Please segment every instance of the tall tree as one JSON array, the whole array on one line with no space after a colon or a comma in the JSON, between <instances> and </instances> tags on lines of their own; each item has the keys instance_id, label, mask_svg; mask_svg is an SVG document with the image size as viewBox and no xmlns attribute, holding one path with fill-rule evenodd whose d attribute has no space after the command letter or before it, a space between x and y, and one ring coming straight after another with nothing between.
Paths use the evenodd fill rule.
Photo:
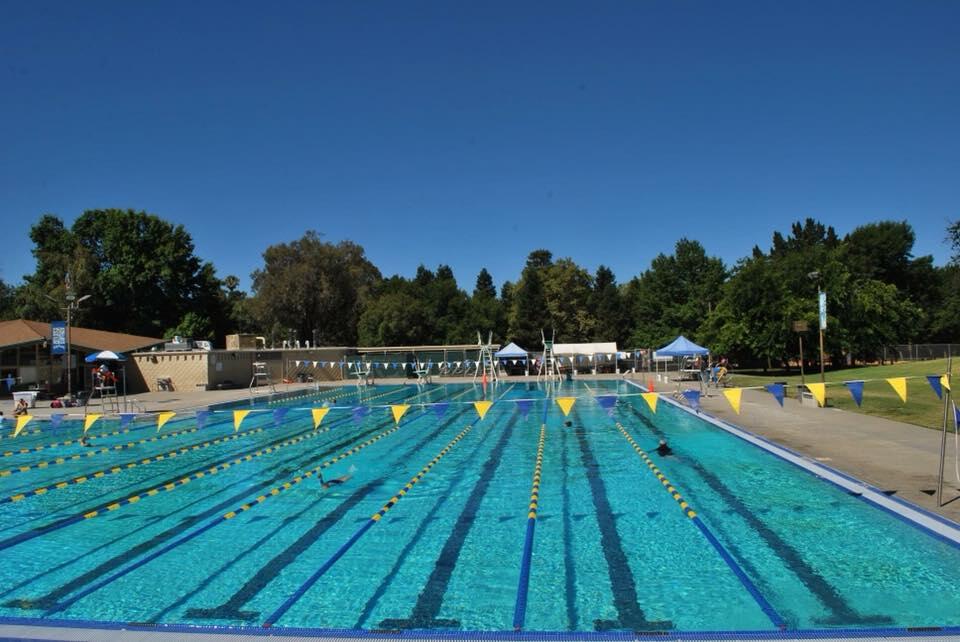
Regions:
<instances>
[{"instance_id":1,"label":"tall tree","mask_svg":"<svg viewBox=\"0 0 960 642\"><path fill-rule=\"evenodd\" d=\"M549 251L541 249L530 253L518 283L511 289L512 303L508 320L509 338L530 351L541 345L541 329L549 337L552 330L544 289L544 273L552 264L552 255Z\"/></svg>"},{"instance_id":2,"label":"tall tree","mask_svg":"<svg viewBox=\"0 0 960 642\"><path fill-rule=\"evenodd\" d=\"M589 302L589 309L595 320L595 329L592 337L594 341L616 341L619 347L624 347L628 338L629 330L625 323L623 304L615 276L611 269L604 265L599 265L593 281L593 289Z\"/></svg>"},{"instance_id":3,"label":"tall tree","mask_svg":"<svg viewBox=\"0 0 960 642\"><path fill-rule=\"evenodd\" d=\"M280 339L310 340L316 345L355 345L357 338L357 323L367 297L381 277L379 271L366 257L362 247L349 241L333 244L322 241L317 231L307 231L301 239L268 247L263 254L264 266L253 273L254 313L263 328L273 328L281 334Z\"/></svg>"}]
</instances>

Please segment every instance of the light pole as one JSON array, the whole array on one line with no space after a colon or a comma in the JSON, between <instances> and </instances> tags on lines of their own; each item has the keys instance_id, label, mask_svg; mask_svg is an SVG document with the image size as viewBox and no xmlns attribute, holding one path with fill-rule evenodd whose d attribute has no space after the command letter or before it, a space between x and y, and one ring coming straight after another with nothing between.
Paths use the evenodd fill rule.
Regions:
<instances>
[{"instance_id":1,"label":"light pole","mask_svg":"<svg viewBox=\"0 0 960 642\"><path fill-rule=\"evenodd\" d=\"M72 364L71 327L72 313L79 309L79 304L90 298L92 295L85 295L78 298L71 285L69 274L68 273L65 283L65 296L66 305L61 307L66 313L66 343L65 366L67 377L67 398L72 400ZM48 295L44 295L49 299L55 302L59 305L59 301Z\"/></svg>"},{"instance_id":2,"label":"light pole","mask_svg":"<svg viewBox=\"0 0 960 642\"><path fill-rule=\"evenodd\" d=\"M826 293L821 290L821 275L819 271L814 271L807 274L809 278L816 280L818 289L819 327L820 368L820 372L821 384L825 384L824 363L824 331L826 328Z\"/></svg>"}]
</instances>

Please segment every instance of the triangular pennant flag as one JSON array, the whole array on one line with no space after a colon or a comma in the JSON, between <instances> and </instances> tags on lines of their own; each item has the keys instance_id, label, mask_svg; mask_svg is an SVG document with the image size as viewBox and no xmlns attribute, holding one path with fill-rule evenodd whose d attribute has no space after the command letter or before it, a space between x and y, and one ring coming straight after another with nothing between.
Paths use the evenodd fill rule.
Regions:
<instances>
[{"instance_id":1,"label":"triangular pennant flag","mask_svg":"<svg viewBox=\"0 0 960 642\"><path fill-rule=\"evenodd\" d=\"M524 418L527 417L532 406L532 399L520 399L516 401L516 403L518 409Z\"/></svg>"},{"instance_id":2,"label":"triangular pennant flag","mask_svg":"<svg viewBox=\"0 0 960 642\"><path fill-rule=\"evenodd\" d=\"M955 434L957 431L959 425L960 427L960 411L957 407L955 402L952 402L954 414L955 424Z\"/></svg>"},{"instance_id":3,"label":"triangular pennant flag","mask_svg":"<svg viewBox=\"0 0 960 642\"><path fill-rule=\"evenodd\" d=\"M252 411L248 410L234 410L233 413L233 421L235 432L239 430L239 428L246 416Z\"/></svg>"},{"instance_id":4,"label":"triangular pennant flag","mask_svg":"<svg viewBox=\"0 0 960 642\"><path fill-rule=\"evenodd\" d=\"M785 388L784 384L778 383L774 383L772 384L768 384L764 386L765 390L771 393L775 398L782 408L784 404Z\"/></svg>"},{"instance_id":5,"label":"triangular pennant flag","mask_svg":"<svg viewBox=\"0 0 960 642\"><path fill-rule=\"evenodd\" d=\"M198 428L201 429L205 427L211 411L205 410L201 410L196 412L196 419Z\"/></svg>"},{"instance_id":6,"label":"triangular pennant flag","mask_svg":"<svg viewBox=\"0 0 960 642\"><path fill-rule=\"evenodd\" d=\"M120 413L120 428L123 429L130 425L136 417L136 413Z\"/></svg>"},{"instance_id":7,"label":"triangular pennant flag","mask_svg":"<svg viewBox=\"0 0 960 642\"><path fill-rule=\"evenodd\" d=\"M595 399L600 406L608 411L613 409L617 402L617 395L600 395L595 397Z\"/></svg>"},{"instance_id":8,"label":"triangular pennant flag","mask_svg":"<svg viewBox=\"0 0 960 642\"><path fill-rule=\"evenodd\" d=\"M409 408L411 406L404 404L396 404L390 406L392 414L396 424L399 424L400 420Z\"/></svg>"},{"instance_id":9,"label":"triangular pennant flag","mask_svg":"<svg viewBox=\"0 0 960 642\"><path fill-rule=\"evenodd\" d=\"M275 426L279 427L282 423L284 418L289 411L289 408L278 408L273 410L273 421Z\"/></svg>"},{"instance_id":10,"label":"triangular pennant flag","mask_svg":"<svg viewBox=\"0 0 960 642\"><path fill-rule=\"evenodd\" d=\"M572 397L557 397L555 401L562 411L564 416L568 416L569 413L576 401L576 398Z\"/></svg>"},{"instance_id":11,"label":"triangular pennant flag","mask_svg":"<svg viewBox=\"0 0 960 642\"><path fill-rule=\"evenodd\" d=\"M654 392L648 392L646 393L641 393L641 396L647 404L651 411L651 412L656 413L656 409L659 396L659 394Z\"/></svg>"},{"instance_id":12,"label":"triangular pennant flag","mask_svg":"<svg viewBox=\"0 0 960 642\"><path fill-rule=\"evenodd\" d=\"M352 409L352 418L353 422L359 424L371 411L369 407L365 406L357 406Z\"/></svg>"},{"instance_id":13,"label":"triangular pennant flag","mask_svg":"<svg viewBox=\"0 0 960 642\"><path fill-rule=\"evenodd\" d=\"M927 375L926 377L931 387L939 399L942 399L943 387L940 381L942 377L939 375Z\"/></svg>"},{"instance_id":14,"label":"triangular pennant flag","mask_svg":"<svg viewBox=\"0 0 960 642\"><path fill-rule=\"evenodd\" d=\"M886 380L895 391L901 399L904 404L907 400L907 381L906 377L887 378Z\"/></svg>"},{"instance_id":15,"label":"triangular pennant flag","mask_svg":"<svg viewBox=\"0 0 960 642\"><path fill-rule=\"evenodd\" d=\"M320 362L318 361L313 361L312 364L314 368L317 368L320 364Z\"/></svg>"},{"instance_id":16,"label":"triangular pennant flag","mask_svg":"<svg viewBox=\"0 0 960 642\"><path fill-rule=\"evenodd\" d=\"M158 414L157 419L157 433L174 415L175 417L176 413L172 411L165 411Z\"/></svg>"},{"instance_id":17,"label":"triangular pennant flag","mask_svg":"<svg viewBox=\"0 0 960 642\"><path fill-rule=\"evenodd\" d=\"M16 437L23 429L34 417L30 415L21 415L16 418L16 424L14 429L13 436Z\"/></svg>"},{"instance_id":18,"label":"triangular pennant flag","mask_svg":"<svg viewBox=\"0 0 960 642\"><path fill-rule=\"evenodd\" d=\"M63 421L66 415L63 413L55 413L50 416L50 420L51 428L55 429L59 427Z\"/></svg>"},{"instance_id":19,"label":"triangular pennant flag","mask_svg":"<svg viewBox=\"0 0 960 642\"><path fill-rule=\"evenodd\" d=\"M320 424L329 411L329 408L325 407L321 408L312 408L311 412L313 420L313 425L315 431L318 428Z\"/></svg>"},{"instance_id":20,"label":"triangular pennant flag","mask_svg":"<svg viewBox=\"0 0 960 642\"><path fill-rule=\"evenodd\" d=\"M492 405L492 402L488 400L474 401L473 404L479 416L480 420L483 420L489 409Z\"/></svg>"},{"instance_id":21,"label":"triangular pennant flag","mask_svg":"<svg viewBox=\"0 0 960 642\"><path fill-rule=\"evenodd\" d=\"M689 389L691 390L686 390L682 393L684 397L688 402L692 408L697 409L700 407L700 398L701 394L699 390Z\"/></svg>"},{"instance_id":22,"label":"triangular pennant flag","mask_svg":"<svg viewBox=\"0 0 960 642\"><path fill-rule=\"evenodd\" d=\"M860 380L853 380L849 381L845 381L844 384L848 389L857 406L860 407L862 403L863 393L864 381Z\"/></svg>"},{"instance_id":23,"label":"triangular pennant flag","mask_svg":"<svg viewBox=\"0 0 960 642\"><path fill-rule=\"evenodd\" d=\"M444 402L440 403L433 404L433 411L435 415L438 419L442 419L446 413L449 407L449 402Z\"/></svg>"},{"instance_id":24,"label":"triangular pennant flag","mask_svg":"<svg viewBox=\"0 0 960 642\"><path fill-rule=\"evenodd\" d=\"M950 374L946 374L940 377L940 383L942 387L949 391L951 390L950 383Z\"/></svg>"},{"instance_id":25,"label":"triangular pennant flag","mask_svg":"<svg viewBox=\"0 0 960 642\"><path fill-rule=\"evenodd\" d=\"M805 384L808 389L817 401L820 407L825 407L825 394L826 386L822 383L811 383L809 384Z\"/></svg>"},{"instance_id":26,"label":"triangular pennant flag","mask_svg":"<svg viewBox=\"0 0 960 642\"><path fill-rule=\"evenodd\" d=\"M100 414L90 414L85 417L84 424L84 428L83 433L85 434L89 429L102 415Z\"/></svg>"},{"instance_id":27,"label":"triangular pennant flag","mask_svg":"<svg viewBox=\"0 0 960 642\"><path fill-rule=\"evenodd\" d=\"M297 360L293 363L295 363L295 367L300 367L301 363L301 361Z\"/></svg>"},{"instance_id":28,"label":"triangular pennant flag","mask_svg":"<svg viewBox=\"0 0 960 642\"><path fill-rule=\"evenodd\" d=\"M741 408L742 388L733 388L729 389L724 389L723 393L726 398L736 413L740 415Z\"/></svg>"}]
</instances>

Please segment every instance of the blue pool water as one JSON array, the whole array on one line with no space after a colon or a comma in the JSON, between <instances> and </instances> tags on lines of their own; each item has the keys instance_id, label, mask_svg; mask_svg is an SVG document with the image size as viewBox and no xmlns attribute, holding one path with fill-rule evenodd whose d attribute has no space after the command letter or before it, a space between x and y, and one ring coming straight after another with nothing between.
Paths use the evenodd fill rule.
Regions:
<instances>
[{"instance_id":1,"label":"blue pool water","mask_svg":"<svg viewBox=\"0 0 960 642\"><path fill-rule=\"evenodd\" d=\"M155 418L142 417L126 428L102 418L91 428L92 447L61 443L81 434L79 421L1 441L0 492L0 615L5 617L108 622L397 630L534 631L756 631L960 626L960 548L678 408L662 402L654 415L628 383L576 381L551 388L530 384L405 386L339 389L252 408L235 431L233 407L213 411L200 426L193 414L174 417L158 434ZM337 399L316 431L310 410ZM530 520L532 484L541 446L535 519ZM567 418L555 402L557 396L577 399ZM675 454L662 458L654 452L659 439L667 439ZM597 402L596 395L618 395L610 414ZM410 405L396 426L389 406ZM473 402L494 401L482 421ZM344 479L324 489L313 472L319 466L325 480Z\"/></svg>"}]
</instances>

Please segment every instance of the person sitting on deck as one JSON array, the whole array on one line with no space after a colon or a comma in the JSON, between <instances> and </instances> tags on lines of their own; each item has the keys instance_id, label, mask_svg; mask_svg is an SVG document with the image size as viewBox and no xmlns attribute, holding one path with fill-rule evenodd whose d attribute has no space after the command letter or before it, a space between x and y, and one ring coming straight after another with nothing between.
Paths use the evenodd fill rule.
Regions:
<instances>
[{"instance_id":1,"label":"person sitting on deck","mask_svg":"<svg viewBox=\"0 0 960 642\"><path fill-rule=\"evenodd\" d=\"M14 416L19 416L28 414L28 405L26 400L22 397L18 399L14 409Z\"/></svg>"}]
</instances>

